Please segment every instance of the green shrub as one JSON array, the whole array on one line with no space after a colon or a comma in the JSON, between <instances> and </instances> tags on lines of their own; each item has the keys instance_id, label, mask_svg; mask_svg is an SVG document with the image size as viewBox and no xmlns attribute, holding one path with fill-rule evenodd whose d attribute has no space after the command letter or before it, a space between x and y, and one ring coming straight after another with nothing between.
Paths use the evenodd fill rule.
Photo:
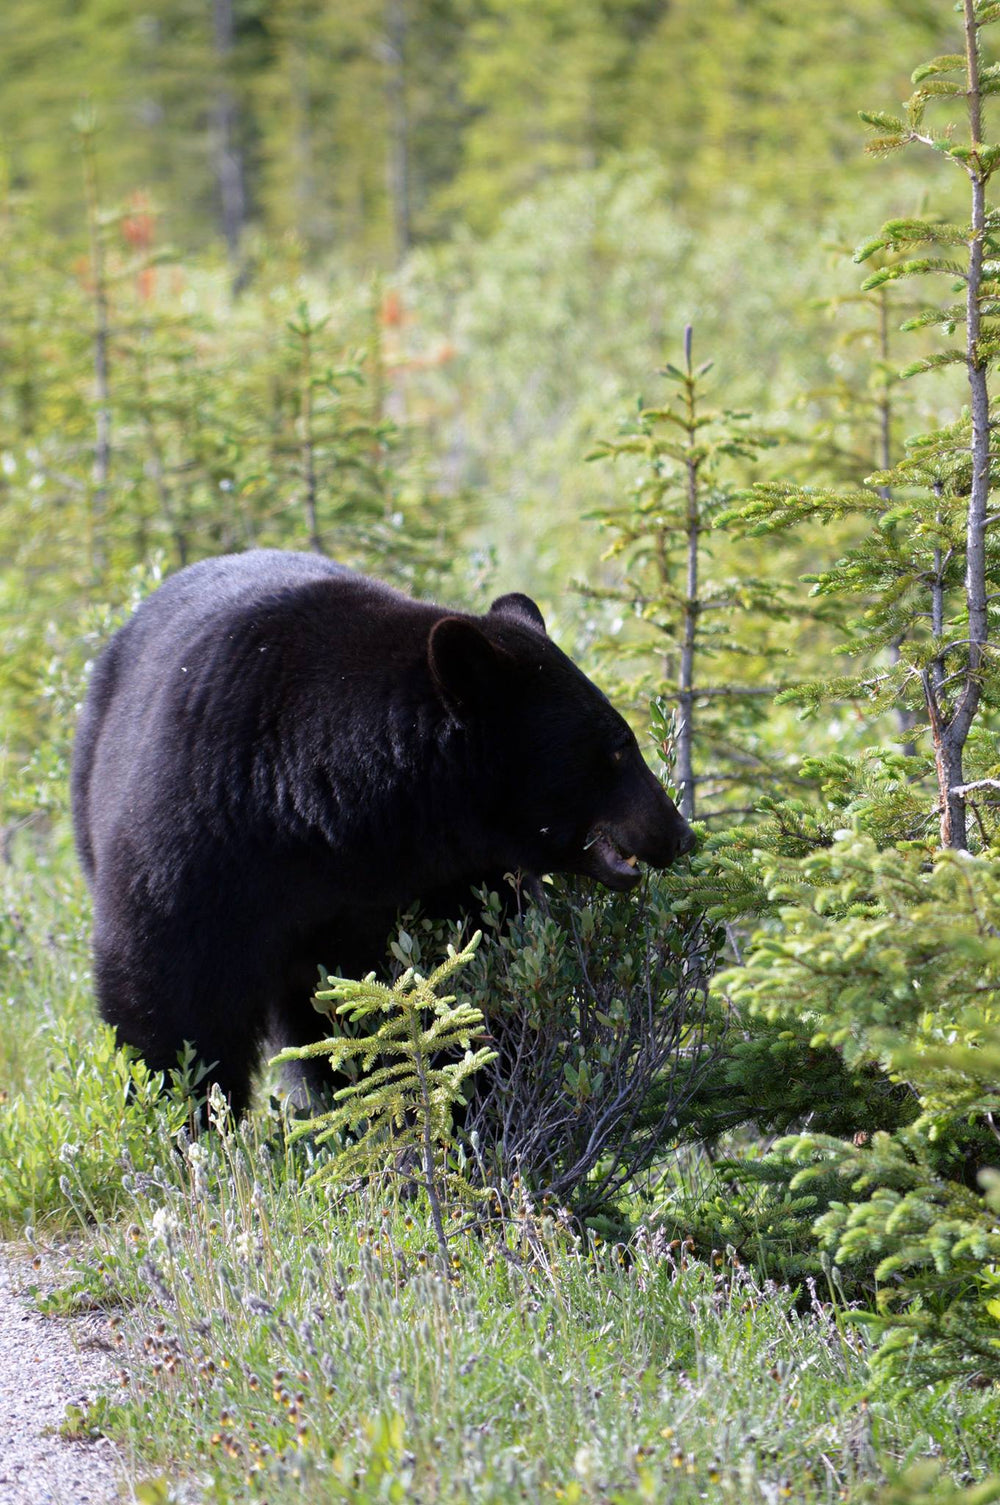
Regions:
<instances>
[{"instance_id":1,"label":"green shrub","mask_svg":"<svg viewBox=\"0 0 1000 1505\"><path fill-rule=\"evenodd\" d=\"M483 894L482 923L488 937L460 976L461 998L482 1013L496 1057L474 1078L462 1134L485 1180L495 1185L519 1175L535 1194L561 1200L583 1217L612 1209L623 1190L637 1181L677 1139L683 1110L712 1054L706 1031L707 986L722 934L696 914L674 914L675 893L668 882L649 876L637 895L616 895L558 879L509 918L499 894ZM444 928L418 918L407 920L407 951L394 947L398 962L418 967L443 948Z\"/></svg>"},{"instance_id":2,"label":"green shrub","mask_svg":"<svg viewBox=\"0 0 1000 1505\"><path fill-rule=\"evenodd\" d=\"M715 986L737 1009L774 1022L806 1021L816 1049L835 1047L853 1071L878 1068L913 1097L915 1115L892 1131L860 1132L850 1141L810 1129L775 1146L791 1194L824 1189L814 1232L836 1266L871 1268L875 1310L870 1316L884 1335L876 1362L936 1378L964 1374L1000 1380L1000 1202L996 1121L1000 1072L1000 869L995 858L905 843L881 852L867 837L843 834L830 848L796 861L772 859L766 866L780 921L755 933L743 966L719 975Z\"/></svg>"},{"instance_id":3,"label":"green shrub","mask_svg":"<svg viewBox=\"0 0 1000 1505\"><path fill-rule=\"evenodd\" d=\"M111 1214L128 1201L122 1176L148 1169L160 1162L188 1116L189 1104L182 1090L165 1096L162 1075L151 1073L140 1060L115 1047L113 1030L100 1026L92 1040L82 1044L68 1027L57 1025L46 1037L46 1069L38 1075L31 1097L18 1094L0 1103L0 1229L9 1234L21 1231L25 1224L60 1229Z\"/></svg>"}]
</instances>

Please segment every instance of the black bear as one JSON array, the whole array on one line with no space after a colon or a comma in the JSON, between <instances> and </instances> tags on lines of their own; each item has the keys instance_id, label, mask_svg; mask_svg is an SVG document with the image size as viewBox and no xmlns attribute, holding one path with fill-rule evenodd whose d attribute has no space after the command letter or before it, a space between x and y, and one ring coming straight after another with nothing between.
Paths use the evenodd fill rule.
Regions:
<instances>
[{"instance_id":1,"label":"black bear","mask_svg":"<svg viewBox=\"0 0 1000 1505\"><path fill-rule=\"evenodd\" d=\"M626 889L638 882L637 861L663 868L692 845L691 831L644 762L628 725L591 681L550 641L536 603L519 593L502 596L480 617L418 601L318 556L263 550L203 561L179 572L147 599L97 658L80 721L71 776L77 849L93 893L95 978L102 1016L157 1070L171 1068L185 1040L193 1043L238 1112L247 1106L252 1075L265 1042L297 1045L320 1037L323 1021L310 1005L318 964L358 977L380 964L395 913L416 901L445 916L453 896L509 871L589 874L610 888Z\"/></svg>"}]
</instances>

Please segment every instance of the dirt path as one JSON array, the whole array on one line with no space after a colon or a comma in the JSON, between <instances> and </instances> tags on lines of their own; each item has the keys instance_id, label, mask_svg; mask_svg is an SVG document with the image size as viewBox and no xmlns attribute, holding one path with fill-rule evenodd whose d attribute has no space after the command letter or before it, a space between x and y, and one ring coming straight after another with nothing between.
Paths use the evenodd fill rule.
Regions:
<instances>
[{"instance_id":1,"label":"dirt path","mask_svg":"<svg viewBox=\"0 0 1000 1505\"><path fill-rule=\"evenodd\" d=\"M16 1248L0 1244L0 1505L106 1505L135 1498L125 1481L126 1462L106 1438L93 1443L64 1441L58 1434L68 1402L86 1403L103 1390L113 1391L120 1366L110 1345L108 1323L100 1315L61 1320L43 1318L23 1291L33 1281L41 1282Z\"/></svg>"}]
</instances>

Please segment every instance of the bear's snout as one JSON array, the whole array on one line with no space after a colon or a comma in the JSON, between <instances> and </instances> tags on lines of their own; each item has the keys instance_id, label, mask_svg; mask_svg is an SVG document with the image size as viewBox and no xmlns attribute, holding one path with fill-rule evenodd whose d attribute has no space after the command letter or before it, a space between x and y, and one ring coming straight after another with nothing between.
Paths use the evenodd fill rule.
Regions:
<instances>
[{"instance_id":1,"label":"bear's snout","mask_svg":"<svg viewBox=\"0 0 1000 1505\"><path fill-rule=\"evenodd\" d=\"M696 844L694 832L669 798L664 792L663 799L666 807L655 821L650 821L641 834L637 832L631 848L641 861L654 868L663 869L693 850ZM627 833L623 832L622 837L627 841Z\"/></svg>"},{"instance_id":2,"label":"bear's snout","mask_svg":"<svg viewBox=\"0 0 1000 1505\"><path fill-rule=\"evenodd\" d=\"M641 878L640 863L662 870L694 848L696 841L693 831L647 766L642 765L641 775L635 779L615 809L593 824L584 843L585 871L607 887L621 892L634 887Z\"/></svg>"}]
</instances>

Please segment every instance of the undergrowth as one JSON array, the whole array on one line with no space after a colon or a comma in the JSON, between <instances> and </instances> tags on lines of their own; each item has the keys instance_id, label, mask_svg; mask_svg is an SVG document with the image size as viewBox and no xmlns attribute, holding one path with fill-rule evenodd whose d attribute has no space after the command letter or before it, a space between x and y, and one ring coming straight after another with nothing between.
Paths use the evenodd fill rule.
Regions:
<instances>
[{"instance_id":1,"label":"undergrowth","mask_svg":"<svg viewBox=\"0 0 1000 1505\"><path fill-rule=\"evenodd\" d=\"M539 1208L510 1187L511 1214L471 1236L455 1221L449 1275L441 1272L431 1218L393 1182L340 1193L316 1177L309 1147L288 1144L274 1111L238 1128L223 1118L215 1134L182 1147L153 1172L127 1174L128 1216L102 1223L55 1304L112 1310L121 1360L120 1393L85 1421L117 1437L148 1468L175 1458L205 1499L288 1501L574 1500L626 1504L649 1500L864 1500L871 1485L927 1456L953 1459L959 1432L963 1466L979 1476L997 1461L997 1402L991 1392L900 1395L869 1390L866 1343L826 1293L811 1286L797 1294L762 1280L729 1252L704 1252L644 1229L623 1245L583 1235L555 1207Z\"/></svg>"},{"instance_id":2,"label":"undergrowth","mask_svg":"<svg viewBox=\"0 0 1000 1505\"><path fill-rule=\"evenodd\" d=\"M164 1098L142 1067L113 1051L109 1033L94 1023L84 956L85 906L67 863L27 856L6 882L3 1037L7 1098L0 1106L0 1213L5 1234L44 1252L59 1245L65 1273L55 1289L35 1291L40 1307L54 1316L85 1308L109 1313L121 1362L118 1391L66 1414L69 1434L111 1436L124 1446L143 1500L292 1501L508 1501L556 1499L626 1505L645 1500L944 1501L1000 1464L996 1389L872 1386L870 1338L854 1324L836 1283L774 1284L751 1262L757 1250L709 1243L712 1216L677 1236L662 1210L683 1211L687 1164L691 1207L707 1184L725 1190L694 1148L670 1164L656 1219L615 1244L583 1229L555 1199L543 1203L513 1171L503 1185L504 1216L470 1218L458 1208L447 1224L448 1275L424 1200L401 1177L345 1186L316 1174L329 1150L307 1136L293 1139L285 1105L265 1093L258 1112L238 1127L215 1105L216 1129L193 1140L186 1126L190 1079ZM977 1484L962 1501L995 1498ZM937 1483L910 1472L929 1467Z\"/></svg>"}]
</instances>

